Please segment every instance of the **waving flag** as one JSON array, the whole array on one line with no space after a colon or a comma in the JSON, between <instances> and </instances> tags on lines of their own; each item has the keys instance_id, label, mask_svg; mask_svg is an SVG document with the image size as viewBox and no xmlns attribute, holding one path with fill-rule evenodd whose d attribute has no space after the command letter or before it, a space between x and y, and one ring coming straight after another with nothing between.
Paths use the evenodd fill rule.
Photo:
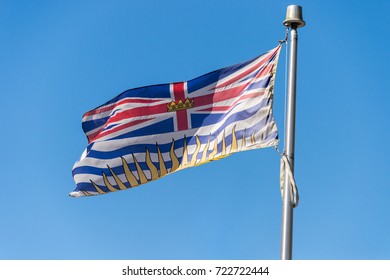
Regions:
<instances>
[{"instance_id":1,"label":"waving flag","mask_svg":"<svg viewBox=\"0 0 390 280\"><path fill-rule=\"evenodd\" d=\"M84 114L82 121L82 127L88 139L88 146L77 163L73 167L73 175L77 188L69 194L76 197L102 194L132 188L185 168L195 166L224 157L236 152L259 148L274 146L278 144L278 134L272 111L273 84L281 45L252 60L214 71L189 81L149 86L127 90L106 103Z\"/></svg>"}]
</instances>

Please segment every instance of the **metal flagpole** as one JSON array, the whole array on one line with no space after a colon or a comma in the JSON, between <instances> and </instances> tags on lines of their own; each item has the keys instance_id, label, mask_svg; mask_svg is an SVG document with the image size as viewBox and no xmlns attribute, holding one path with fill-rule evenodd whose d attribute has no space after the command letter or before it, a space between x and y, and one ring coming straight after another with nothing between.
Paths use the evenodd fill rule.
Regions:
<instances>
[{"instance_id":1,"label":"metal flagpole","mask_svg":"<svg viewBox=\"0 0 390 280\"><path fill-rule=\"evenodd\" d=\"M297 28L305 26L302 16L302 6L291 5L287 7L286 18L283 23L286 27L290 28L290 50L288 70L288 82L287 105L285 133L285 148L284 152L288 160L292 174L294 171L294 158L295 136L295 121L296 99L296 81L297 59ZM283 196L282 223L281 246L281 260L292 260L292 244L293 222L293 201L289 176L287 176L289 166L285 164Z\"/></svg>"}]
</instances>

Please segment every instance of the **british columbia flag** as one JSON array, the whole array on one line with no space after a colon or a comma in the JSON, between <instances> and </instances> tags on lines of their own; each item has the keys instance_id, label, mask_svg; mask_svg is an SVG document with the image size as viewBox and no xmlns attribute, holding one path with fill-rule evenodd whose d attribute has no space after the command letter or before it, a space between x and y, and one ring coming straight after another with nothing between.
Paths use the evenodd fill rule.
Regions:
<instances>
[{"instance_id":1,"label":"british columbia flag","mask_svg":"<svg viewBox=\"0 0 390 280\"><path fill-rule=\"evenodd\" d=\"M72 172L77 188L69 194L75 197L102 194L132 188L185 168L195 166L224 157L236 152L273 146L278 144L278 134L272 111L273 89L276 70L281 44L266 53L248 61L214 71L186 82L180 82L148 86L127 90L104 104L84 114L82 121L82 126L88 140L88 145L81 157L75 164Z\"/></svg>"}]
</instances>

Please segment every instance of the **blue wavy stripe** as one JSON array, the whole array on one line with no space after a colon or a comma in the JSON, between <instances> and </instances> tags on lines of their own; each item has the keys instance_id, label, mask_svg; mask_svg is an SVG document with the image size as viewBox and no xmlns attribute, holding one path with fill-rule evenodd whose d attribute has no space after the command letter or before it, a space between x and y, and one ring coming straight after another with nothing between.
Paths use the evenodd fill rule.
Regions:
<instances>
[{"instance_id":1,"label":"blue wavy stripe","mask_svg":"<svg viewBox=\"0 0 390 280\"><path fill-rule=\"evenodd\" d=\"M107 121L109 118L109 116L99 119L91 120L87 121L83 121L82 124L82 128L85 134L92 130L98 127L100 127L104 125Z\"/></svg>"},{"instance_id":2,"label":"blue wavy stripe","mask_svg":"<svg viewBox=\"0 0 390 280\"><path fill-rule=\"evenodd\" d=\"M250 83L247 89L247 91L257 89L263 89L267 88L271 80L272 76L266 76L268 77L264 77L264 79L260 80L259 81L254 83Z\"/></svg>"},{"instance_id":3,"label":"blue wavy stripe","mask_svg":"<svg viewBox=\"0 0 390 280\"><path fill-rule=\"evenodd\" d=\"M161 84L145 86L136 88L129 89L121 93L115 97L103 104L90 111L92 111L104 106L106 106L117 102L121 100L122 99L130 97L149 98L170 98L170 84L168 83L164 83L166 84Z\"/></svg>"},{"instance_id":4,"label":"blue wavy stripe","mask_svg":"<svg viewBox=\"0 0 390 280\"><path fill-rule=\"evenodd\" d=\"M133 131L128 132L112 138L108 138L108 139L113 140L121 139L130 138L148 135L156 135L165 133L169 133L174 131L174 127L173 118L169 118L169 119L164 120Z\"/></svg>"}]
</instances>

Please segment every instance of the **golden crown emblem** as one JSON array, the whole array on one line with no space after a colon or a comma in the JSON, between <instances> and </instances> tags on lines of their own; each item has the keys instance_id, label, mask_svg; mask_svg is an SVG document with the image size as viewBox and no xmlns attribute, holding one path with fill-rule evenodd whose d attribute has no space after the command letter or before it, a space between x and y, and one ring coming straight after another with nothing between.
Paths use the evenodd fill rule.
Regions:
<instances>
[{"instance_id":1,"label":"golden crown emblem","mask_svg":"<svg viewBox=\"0 0 390 280\"><path fill-rule=\"evenodd\" d=\"M184 102L181 100L180 100L177 102L173 101L167 104L167 108L168 112L172 112L180 110L184 110L189 109L194 107L194 100L192 99L186 98Z\"/></svg>"}]
</instances>

